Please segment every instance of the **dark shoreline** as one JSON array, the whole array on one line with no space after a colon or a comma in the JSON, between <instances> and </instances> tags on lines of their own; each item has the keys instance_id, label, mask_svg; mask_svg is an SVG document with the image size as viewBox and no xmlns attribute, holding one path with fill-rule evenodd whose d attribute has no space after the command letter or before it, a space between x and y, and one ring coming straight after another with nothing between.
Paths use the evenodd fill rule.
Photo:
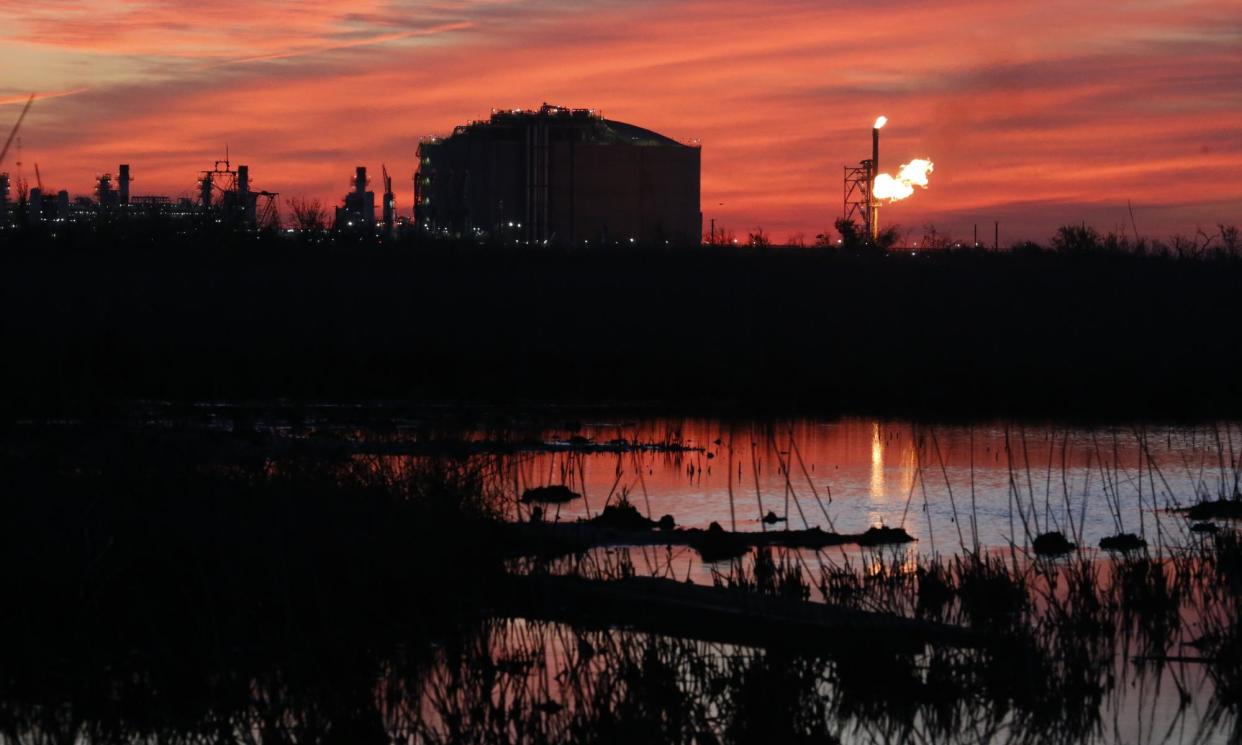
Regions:
<instances>
[{"instance_id":1,"label":"dark shoreline","mask_svg":"<svg viewBox=\"0 0 1242 745\"><path fill-rule=\"evenodd\" d=\"M448 248L332 249L260 244L211 251L193 246L159 253L100 248L99 252L8 251L0 259L0 335L6 351L0 418L91 415L122 410L136 400L257 402L262 406L335 401L445 409L646 412L740 416L859 415L963 421L1010 417L1076 422L1201 420L1242 416L1242 351L1236 321L1242 317L1242 261L1230 258L1184 259L1123 254L991 253L855 256L804 249L718 249L589 253Z\"/></svg>"}]
</instances>

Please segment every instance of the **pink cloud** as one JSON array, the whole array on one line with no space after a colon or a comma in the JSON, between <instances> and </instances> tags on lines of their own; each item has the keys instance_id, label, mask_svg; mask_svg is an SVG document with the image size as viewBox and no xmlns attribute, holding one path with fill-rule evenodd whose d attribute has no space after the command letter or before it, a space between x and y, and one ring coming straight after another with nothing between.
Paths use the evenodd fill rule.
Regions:
<instances>
[{"instance_id":1,"label":"pink cloud","mask_svg":"<svg viewBox=\"0 0 1242 745\"><path fill-rule=\"evenodd\" d=\"M930 221L958 234L999 218L1039 239L1073 216L1109 215L1129 201L1152 216L1151 233L1189 232L1202 219L1242 220L1242 103L1230 71L1242 69L1242 36L1231 1L1215 0L1138 8L1057 0L1037 6L974 1L886 3L881 9L843 3L668 0L663 2L520 5L506 2L421 3L313 0L291 13L286 3L228 1L206 4L165 2L0 4L0 18L14 21L10 39L100 58L150 57L142 75L97 81L86 69L79 82L91 91L40 106L39 128L25 138L45 169L86 193L91 174L130 161L140 179L134 189L176 194L191 191L195 172L213 162L225 144L250 164L263 188L337 201L355 164L387 165L406 189L398 198L408 210L416 140L503 107L539 105L543 101L600 109L609 116L703 143L703 214L740 233L760 225L777 235L823 232L841 212L841 167L868 155L870 122L881 112L893 120L883 135L886 165L927 155L938 163L930 188L884 214L918 233ZM1218 205L1218 217L1206 216L1204 205Z\"/></svg>"}]
</instances>

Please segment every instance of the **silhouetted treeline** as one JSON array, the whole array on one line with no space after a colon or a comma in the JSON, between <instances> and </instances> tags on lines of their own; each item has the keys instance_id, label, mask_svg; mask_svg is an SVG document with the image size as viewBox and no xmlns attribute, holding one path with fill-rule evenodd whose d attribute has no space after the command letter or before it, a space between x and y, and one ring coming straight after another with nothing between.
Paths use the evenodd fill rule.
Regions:
<instances>
[{"instance_id":1,"label":"silhouetted treeline","mask_svg":"<svg viewBox=\"0 0 1242 745\"><path fill-rule=\"evenodd\" d=\"M189 236L161 241L116 231L84 241L10 241L0 254L5 401L11 415L78 412L133 398L189 400L403 400L429 403L647 405L668 409L983 415L997 413L1060 416L1210 416L1242 413L1237 320L1242 314L1242 261L1216 252L1189 259L1121 251L1076 250L957 251L871 255L816 249L730 248L563 251L515 247L367 242L354 237Z\"/></svg>"}]
</instances>

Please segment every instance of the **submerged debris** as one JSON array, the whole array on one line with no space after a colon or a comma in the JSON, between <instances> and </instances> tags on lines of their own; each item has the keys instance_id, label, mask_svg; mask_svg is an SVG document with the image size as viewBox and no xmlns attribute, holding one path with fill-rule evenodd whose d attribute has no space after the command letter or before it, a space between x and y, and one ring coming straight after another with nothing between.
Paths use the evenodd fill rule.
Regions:
<instances>
[{"instance_id":1,"label":"submerged debris","mask_svg":"<svg viewBox=\"0 0 1242 745\"><path fill-rule=\"evenodd\" d=\"M1210 501L1204 501L1182 510L1191 520L1228 519L1242 519L1242 499L1222 499Z\"/></svg>"},{"instance_id":2,"label":"submerged debris","mask_svg":"<svg viewBox=\"0 0 1242 745\"><path fill-rule=\"evenodd\" d=\"M711 562L736 557L745 554L750 546L777 545L789 548L810 548L814 549L845 544L855 544L866 547L903 544L916 541L903 528L873 527L860 534L843 534L824 531L817 527L801 530L791 530L762 533L724 531L719 524L713 522L706 531L682 531L690 537L690 543L700 554L704 561Z\"/></svg>"},{"instance_id":3,"label":"submerged debris","mask_svg":"<svg viewBox=\"0 0 1242 745\"><path fill-rule=\"evenodd\" d=\"M1102 538L1099 543L1099 547L1104 550L1126 552L1142 549L1146 547L1146 541L1133 533L1122 533L1118 535Z\"/></svg>"},{"instance_id":4,"label":"submerged debris","mask_svg":"<svg viewBox=\"0 0 1242 745\"><path fill-rule=\"evenodd\" d=\"M892 528L882 525L869 528L857 538L858 545L867 547L883 545L904 544L917 540L911 536L902 527Z\"/></svg>"},{"instance_id":5,"label":"submerged debris","mask_svg":"<svg viewBox=\"0 0 1242 745\"><path fill-rule=\"evenodd\" d=\"M627 500L623 499L614 504L607 505L601 514L586 522L595 525L625 531L649 530L664 522L658 523L644 516ZM665 515L671 522L672 518Z\"/></svg>"},{"instance_id":6,"label":"submerged debris","mask_svg":"<svg viewBox=\"0 0 1242 745\"><path fill-rule=\"evenodd\" d=\"M527 504L534 503L566 503L581 497L579 493L574 492L564 485L551 485L527 489L521 497L520 501Z\"/></svg>"},{"instance_id":7,"label":"submerged debris","mask_svg":"<svg viewBox=\"0 0 1242 745\"><path fill-rule=\"evenodd\" d=\"M705 562L713 562L736 558L744 555L750 551L750 544L739 534L725 531L717 522L712 522L707 530L698 533L692 544Z\"/></svg>"},{"instance_id":8,"label":"submerged debris","mask_svg":"<svg viewBox=\"0 0 1242 745\"><path fill-rule=\"evenodd\" d=\"M1033 542L1033 551L1040 556L1058 556L1067 554L1073 551L1076 546L1071 542L1059 531L1053 531L1036 536Z\"/></svg>"}]
</instances>

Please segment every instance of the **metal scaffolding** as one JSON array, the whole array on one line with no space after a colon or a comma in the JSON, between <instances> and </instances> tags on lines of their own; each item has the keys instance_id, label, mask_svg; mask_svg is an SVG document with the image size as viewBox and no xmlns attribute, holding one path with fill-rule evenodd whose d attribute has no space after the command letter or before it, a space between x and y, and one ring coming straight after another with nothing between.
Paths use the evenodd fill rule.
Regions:
<instances>
[{"instance_id":1,"label":"metal scaffolding","mask_svg":"<svg viewBox=\"0 0 1242 745\"><path fill-rule=\"evenodd\" d=\"M874 210L871 195L871 186L873 182L873 161L869 159L860 162L858 166L844 166L844 210L843 217L847 220L856 222L862 228L861 233L869 237L873 235L872 226Z\"/></svg>"}]
</instances>

